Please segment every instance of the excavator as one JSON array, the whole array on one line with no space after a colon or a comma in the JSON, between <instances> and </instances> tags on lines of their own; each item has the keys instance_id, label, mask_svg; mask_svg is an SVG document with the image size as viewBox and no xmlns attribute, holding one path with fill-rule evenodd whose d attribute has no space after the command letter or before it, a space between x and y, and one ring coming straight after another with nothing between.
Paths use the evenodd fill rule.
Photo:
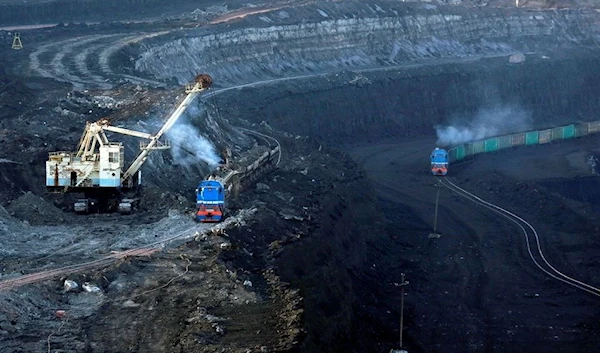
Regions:
<instances>
[{"instance_id":1,"label":"excavator","mask_svg":"<svg viewBox=\"0 0 600 353\"><path fill-rule=\"evenodd\" d=\"M141 173L140 169L152 151L171 148L168 142L159 140L177 121L198 94L209 89L212 84L212 78L205 74L198 74L193 83L185 86L186 96L172 113L158 132L154 135L147 133L114 126L106 119L95 122L87 122L76 151L62 151L50 152L46 165L46 189L50 192L67 192L82 193L86 196L75 201L74 208L75 213L86 213L112 211L116 207L119 212L125 214L131 213L139 201L135 198L127 198L123 196L136 190L141 184ZM106 132L111 132L136 137L144 140L140 143L140 152L127 169L125 169L124 148L122 142L112 142L107 139Z\"/></svg>"}]
</instances>

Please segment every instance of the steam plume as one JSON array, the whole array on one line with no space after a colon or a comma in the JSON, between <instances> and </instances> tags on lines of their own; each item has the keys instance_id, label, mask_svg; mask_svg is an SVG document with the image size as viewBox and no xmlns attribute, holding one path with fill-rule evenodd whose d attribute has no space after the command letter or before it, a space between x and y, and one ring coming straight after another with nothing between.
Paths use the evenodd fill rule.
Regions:
<instances>
[{"instance_id":1,"label":"steam plume","mask_svg":"<svg viewBox=\"0 0 600 353\"><path fill-rule=\"evenodd\" d=\"M198 132L196 128L188 124L177 124L171 128L167 134L171 144L171 150L172 156L176 164L187 167L200 162L205 162L212 168L216 166L221 159L216 153L214 145Z\"/></svg>"},{"instance_id":2,"label":"steam plume","mask_svg":"<svg viewBox=\"0 0 600 353\"><path fill-rule=\"evenodd\" d=\"M491 108L481 109L471 120L455 118L453 124L447 126L437 125L435 127L438 139L437 142L438 146L445 146L454 145L476 141L491 137L530 129L531 119L531 112L516 107L508 106L498 106Z\"/></svg>"}]
</instances>

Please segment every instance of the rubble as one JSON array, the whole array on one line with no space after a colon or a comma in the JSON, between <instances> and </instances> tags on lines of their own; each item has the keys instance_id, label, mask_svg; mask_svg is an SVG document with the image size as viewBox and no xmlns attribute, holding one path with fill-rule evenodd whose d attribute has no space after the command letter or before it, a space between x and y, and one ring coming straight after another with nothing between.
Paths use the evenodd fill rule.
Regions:
<instances>
[{"instance_id":1,"label":"rubble","mask_svg":"<svg viewBox=\"0 0 600 353\"><path fill-rule=\"evenodd\" d=\"M67 215L51 203L29 191L18 198L10 202L6 209L10 215L18 219L26 221L32 225L55 225L60 224L67 219Z\"/></svg>"},{"instance_id":2,"label":"rubble","mask_svg":"<svg viewBox=\"0 0 600 353\"><path fill-rule=\"evenodd\" d=\"M70 280L65 280L64 283L63 288L64 286L64 292L68 292L73 291L79 288L79 286L76 281Z\"/></svg>"},{"instance_id":3,"label":"rubble","mask_svg":"<svg viewBox=\"0 0 600 353\"><path fill-rule=\"evenodd\" d=\"M512 64L518 64L523 63L526 59L525 55L520 53L516 54L513 54L509 56L508 62Z\"/></svg>"},{"instance_id":4,"label":"rubble","mask_svg":"<svg viewBox=\"0 0 600 353\"><path fill-rule=\"evenodd\" d=\"M286 220L290 220L303 221L304 219L304 217L300 216L293 210L288 208L281 211L278 213Z\"/></svg>"},{"instance_id":5,"label":"rubble","mask_svg":"<svg viewBox=\"0 0 600 353\"><path fill-rule=\"evenodd\" d=\"M260 183L257 183L255 188L257 192L267 192L271 189L270 188L268 185L258 182Z\"/></svg>"},{"instance_id":6,"label":"rubble","mask_svg":"<svg viewBox=\"0 0 600 353\"><path fill-rule=\"evenodd\" d=\"M87 282L85 282L82 286L83 290L89 293L101 293L102 291L99 287L91 284Z\"/></svg>"}]
</instances>

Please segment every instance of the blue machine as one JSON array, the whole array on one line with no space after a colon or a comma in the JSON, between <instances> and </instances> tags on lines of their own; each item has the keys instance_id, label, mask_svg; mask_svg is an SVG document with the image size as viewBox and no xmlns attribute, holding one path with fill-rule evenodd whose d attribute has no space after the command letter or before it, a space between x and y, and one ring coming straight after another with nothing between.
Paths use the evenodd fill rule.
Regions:
<instances>
[{"instance_id":1,"label":"blue machine","mask_svg":"<svg viewBox=\"0 0 600 353\"><path fill-rule=\"evenodd\" d=\"M443 176L447 174L448 170L448 152L444 149L436 147L432 152L430 157L431 161L431 171L433 175L439 176Z\"/></svg>"},{"instance_id":2,"label":"blue machine","mask_svg":"<svg viewBox=\"0 0 600 353\"><path fill-rule=\"evenodd\" d=\"M198 186L196 190L196 202L197 210L196 217L199 222L218 222L222 220L225 208L225 189L222 183L217 180L203 180Z\"/></svg>"}]
</instances>

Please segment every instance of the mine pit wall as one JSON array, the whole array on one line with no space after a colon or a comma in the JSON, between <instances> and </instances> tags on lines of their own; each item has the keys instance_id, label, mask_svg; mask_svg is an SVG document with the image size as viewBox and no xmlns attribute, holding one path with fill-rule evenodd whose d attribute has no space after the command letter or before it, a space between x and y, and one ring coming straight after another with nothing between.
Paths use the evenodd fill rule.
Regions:
<instances>
[{"instance_id":1,"label":"mine pit wall","mask_svg":"<svg viewBox=\"0 0 600 353\"><path fill-rule=\"evenodd\" d=\"M284 251L278 258L278 273L282 280L299 289L304 301L304 328L306 335L299 350L303 352L332 352L369 351L368 344L373 342L366 332L367 328L359 319L361 312L359 295L356 291L355 274L365 272L367 253L367 240L383 233L372 222L379 218L373 201L367 193L369 188L361 186L365 181L358 180L349 184L343 185L338 193L323 195L320 223L319 227L312 230L302 242L285 247Z\"/></svg>"},{"instance_id":2,"label":"mine pit wall","mask_svg":"<svg viewBox=\"0 0 600 353\"><path fill-rule=\"evenodd\" d=\"M514 111L529 118L515 129L539 128L580 120L596 120L598 73L594 71L600 56L600 12L585 10L538 11L515 9L467 8L416 3L380 2L367 3L348 1L319 3L282 9L211 27L188 30L150 39L129 48L121 54L136 60L134 69L140 74L160 80L186 82L200 70L218 78L215 90L250 83L235 100L235 108L220 103L220 108L226 114L246 114L245 109L284 130L333 142L363 137L367 139L386 135L433 133L433 126L455 120L471 119L481 111L509 114ZM510 55L524 53L525 62L509 63ZM218 97L222 102L233 96L226 92ZM286 82L290 77L302 77L290 83ZM276 89L268 86L278 82ZM252 104L242 108L245 101ZM306 123L297 124L299 118Z\"/></svg>"},{"instance_id":3,"label":"mine pit wall","mask_svg":"<svg viewBox=\"0 0 600 353\"><path fill-rule=\"evenodd\" d=\"M344 153L323 149L322 153L329 156L319 158L318 162L331 158L330 166L317 169L311 167L306 178L296 170L285 167L275 173L285 180L294 179L299 190L294 196L296 201L286 207L304 208L306 212L301 218L284 220L279 213L278 200L267 204L266 210L257 212L254 223L250 225L252 232L242 232L239 240L241 244L255 237L280 240L281 247L274 259L275 274L285 283L289 283L291 289L299 289L302 297L302 327L304 332L295 351L304 352L363 352L372 351L373 336L370 327L360 318L366 314L361 304L359 291L365 291L355 279L369 270L367 244L384 235L372 188L367 183L362 173ZM233 230L229 236L236 241L236 237ZM319 179L313 183L312 178Z\"/></svg>"},{"instance_id":4,"label":"mine pit wall","mask_svg":"<svg viewBox=\"0 0 600 353\"><path fill-rule=\"evenodd\" d=\"M304 136L310 136L324 142L336 145L358 142L376 141L388 137L435 135L435 126L457 123L468 126L473 122L486 128L499 127L498 133L508 133L563 125L578 121L597 121L600 102L595 98L600 90L600 73L595 69L600 63L600 51L568 57L549 59L531 56L523 64L509 65L506 57L481 60L475 63L448 64L361 74L362 79L356 81L357 73L343 72L326 76L279 83L275 85L224 93L221 99L239 102L234 108L222 104L223 115L244 113L263 120L275 128Z\"/></svg>"},{"instance_id":5,"label":"mine pit wall","mask_svg":"<svg viewBox=\"0 0 600 353\"><path fill-rule=\"evenodd\" d=\"M130 55L135 61L135 70L157 79L170 80L174 77L181 83L186 82L200 70L218 78L216 85L220 87L264 80L332 71L414 64L426 59L433 59L442 61L493 56L507 56L518 52L542 54L546 51L566 46L596 46L599 36L600 13L588 10L532 11L516 9L466 8L455 6L438 6L420 3L343 1L345 2L327 2L281 9L248 17L238 21L176 33L146 41L131 49Z\"/></svg>"}]
</instances>

